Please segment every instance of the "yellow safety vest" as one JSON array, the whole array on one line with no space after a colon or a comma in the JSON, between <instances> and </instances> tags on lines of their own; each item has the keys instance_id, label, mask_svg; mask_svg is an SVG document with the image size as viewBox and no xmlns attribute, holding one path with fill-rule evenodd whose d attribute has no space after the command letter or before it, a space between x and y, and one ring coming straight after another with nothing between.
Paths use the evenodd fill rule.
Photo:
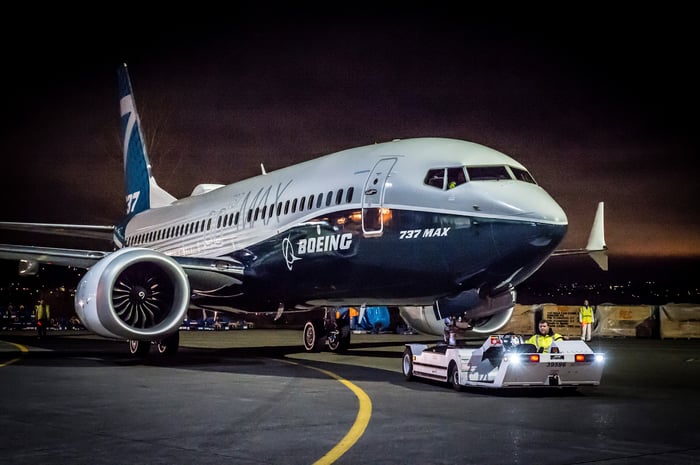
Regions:
<instances>
[{"instance_id":1,"label":"yellow safety vest","mask_svg":"<svg viewBox=\"0 0 700 465\"><path fill-rule=\"evenodd\" d=\"M35 308L37 320L49 319L50 317L50 312L49 305L43 304L39 305L36 305Z\"/></svg>"},{"instance_id":2,"label":"yellow safety vest","mask_svg":"<svg viewBox=\"0 0 700 465\"><path fill-rule=\"evenodd\" d=\"M590 306L584 307L586 306L581 306L579 312L579 321L582 323L593 323L594 319L593 308Z\"/></svg>"},{"instance_id":3,"label":"yellow safety vest","mask_svg":"<svg viewBox=\"0 0 700 465\"><path fill-rule=\"evenodd\" d=\"M544 352L549 352L551 346L554 341L564 339L561 335L557 333L552 334L554 335L545 335L535 334L525 341L526 344L534 344L538 350L542 348Z\"/></svg>"}]
</instances>

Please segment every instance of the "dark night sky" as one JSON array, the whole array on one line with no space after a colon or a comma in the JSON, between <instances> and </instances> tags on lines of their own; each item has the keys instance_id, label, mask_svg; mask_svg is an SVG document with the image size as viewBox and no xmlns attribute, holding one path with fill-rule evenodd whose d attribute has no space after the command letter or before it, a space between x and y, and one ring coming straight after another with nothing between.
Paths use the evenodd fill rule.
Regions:
<instances>
[{"instance_id":1,"label":"dark night sky","mask_svg":"<svg viewBox=\"0 0 700 465\"><path fill-rule=\"evenodd\" d=\"M700 256L700 223L697 206L700 190L693 168L697 163L696 128L698 101L695 43L690 11L643 11L638 4L633 15L600 10L586 3L587 10L460 11L456 9L405 7L394 9L358 4L345 11L321 12L298 3L293 10L231 5L231 12L200 14L196 11L135 15L110 20L107 12L86 19L36 20L23 26L20 36L2 32L4 61L4 117L0 149L4 159L0 220L114 224L124 208L115 67L127 61L156 177L164 188L180 198L201 182L230 183L259 173L261 161L268 171L341 149L399 138L442 136L474 141L507 153L522 162L568 213L570 228L563 247L585 246L597 202L606 201L606 236L611 255Z\"/></svg>"}]
</instances>

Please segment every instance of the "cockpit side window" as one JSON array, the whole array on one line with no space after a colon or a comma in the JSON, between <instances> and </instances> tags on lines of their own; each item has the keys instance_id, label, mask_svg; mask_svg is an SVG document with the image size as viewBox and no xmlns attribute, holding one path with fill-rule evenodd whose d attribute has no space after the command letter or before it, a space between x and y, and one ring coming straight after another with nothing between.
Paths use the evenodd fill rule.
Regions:
<instances>
[{"instance_id":1,"label":"cockpit side window","mask_svg":"<svg viewBox=\"0 0 700 465\"><path fill-rule=\"evenodd\" d=\"M497 180L512 179L510 174L505 166L477 166L475 167L467 167L467 172L471 181L490 180Z\"/></svg>"},{"instance_id":2,"label":"cockpit side window","mask_svg":"<svg viewBox=\"0 0 700 465\"><path fill-rule=\"evenodd\" d=\"M429 170L423 182L427 185L441 189L444 189L445 183L445 168L440 168L438 169L433 169Z\"/></svg>"},{"instance_id":3,"label":"cockpit side window","mask_svg":"<svg viewBox=\"0 0 700 465\"><path fill-rule=\"evenodd\" d=\"M466 182L466 178L463 167L457 167L455 168L447 168L447 188L450 189L454 188L457 186Z\"/></svg>"},{"instance_id":4,"label":"cockpit side window","mask_svg":"<svg viewBox=\"0 0 700 465\"><path fill-rule=\"evenodd\" d=\"M511 166L509 166L509 167L513 174L515 178L515 179L534 184L537 184L534 179L530 174L530 173L525 170Z\"/></svg>"}]
</instances>

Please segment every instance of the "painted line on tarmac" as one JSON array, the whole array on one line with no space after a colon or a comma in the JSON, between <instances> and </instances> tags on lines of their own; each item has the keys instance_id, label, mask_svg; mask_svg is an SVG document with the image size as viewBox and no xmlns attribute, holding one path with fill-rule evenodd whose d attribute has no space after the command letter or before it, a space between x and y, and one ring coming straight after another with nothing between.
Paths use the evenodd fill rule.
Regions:
<instances>
[{"instance_id":1,"label":"painted line on tarmac","mask_svg":"<svg viewBox=\"0 0 700 465\"><path fill-rule=\"evenodd\" d=\"M0 341L0 343L8 344L14 346L20 350L18 351L25 353L29 352L29 349L27 347L20 344L12 343L13 342ZM10 365L19 361L21 359L19 358L15 358L9 360L5 362L0 362L0 368Z\"/></svg>"},{"instance_id":2,"label":"painted line on tarmac","mask_svg":"<svg viewBox=\"0 0 700 465\"><path fill-rule=\"evenodd\" d=\"M370 421L372 409L372 403L370 397L360 388L351 382L332 372L319 368L288 360L278 360L283 362L295 365L299 365L322 373L338 381L354 393L359 402L358 412L355 420L352 426L346 435L327 453L311 465L329 465L335 462L355 444L364 433Z\"/></svg>"}]
</instances>

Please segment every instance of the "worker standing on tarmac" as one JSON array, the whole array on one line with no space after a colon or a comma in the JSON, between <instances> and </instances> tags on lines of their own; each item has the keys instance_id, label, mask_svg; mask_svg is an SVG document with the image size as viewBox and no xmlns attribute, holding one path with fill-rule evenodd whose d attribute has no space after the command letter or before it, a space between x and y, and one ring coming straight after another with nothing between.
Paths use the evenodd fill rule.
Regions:
<instances>
[{"instance_id":1,"label":"worker standing on tarmac","mask_svg":"<svg viewBox=\"0 0 700 465\"><path fill-rule=\"evenodd\" d=\"M592 326L595 320L593 307L589 305L589 301L584 299L584 305L579 308L579 321L581 324L581 328L582 332L581 336L581 340L586 341L591 341Z\"/></svg>"},{"instance_id":2,"label":"worker standing on tarmac","mask_svg":"<svg viewBox=\"0 0 700 465\"><path fill-rule=\"evenodd\" d=\"M40 299L35 307L37 329L37 333L38 339L46 336L47 327L50 321L50 310L49 305L45 303L44 299Z\"/></svg>"}]
</instances>

